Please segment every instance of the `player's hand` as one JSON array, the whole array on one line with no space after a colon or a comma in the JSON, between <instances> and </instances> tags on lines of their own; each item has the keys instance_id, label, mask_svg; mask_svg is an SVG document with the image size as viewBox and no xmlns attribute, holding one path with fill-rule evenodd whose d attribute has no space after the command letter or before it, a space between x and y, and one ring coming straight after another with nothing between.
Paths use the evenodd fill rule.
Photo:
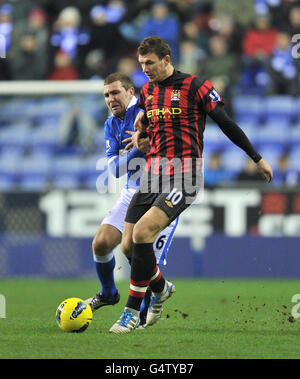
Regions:
<instances>
[{"instance_id":1,"label":"player's hand","mask_svg":"<svg viewBox=\"0 0 300 379\"><path fill-rule=\"evenodd\" d=\"M142 119L144 115L144 112L142 111L140 111L137 116L134 123L134 129L135 131L139 131L141 132L145 131L145 126L142 122Z\"/></svg>"},{"instance_id":2,"label":"player's hand","mask_svg":"<svg viewBox=\"0 0 300 379\"><path fill-rule=\"evenodd\" d=\"M265 179L269 184L272 181L273 177L273 171L271 166L267 161L262 158L257 164L257 168L259 172Z\"/></svg>"},{"instance_id":3,"label":"player's hand","mask_svg":"<svg viewBox=\"0 0 300 379\"><path fill-rule=\"evenodd\" d=\"M134 147L136 147L142 152L146 152L148 148L149 142L149 137L143 138L140 137L141 132L139 131L134 131L136 132L125 130L126 133L131 135L132 136L123 140L122 139L122 143L127 143L126 147L125 145L125 150L131 151Z\"/></svg>"}]
</instances>

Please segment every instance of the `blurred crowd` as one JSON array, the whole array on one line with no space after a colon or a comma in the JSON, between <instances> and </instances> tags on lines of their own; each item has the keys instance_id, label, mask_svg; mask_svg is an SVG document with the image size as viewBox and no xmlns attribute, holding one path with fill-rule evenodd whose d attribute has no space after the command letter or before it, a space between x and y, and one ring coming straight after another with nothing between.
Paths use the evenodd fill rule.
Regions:
<instances>
[{"instance_id":1,"label":"blurred crowd","mask_svg":"<svg viewBox=\"0 0 300 379\"><path fill-rule=\"evenodd\" d=\"M136 49L140 41L148 35L159 35L167 40L172 48L174 64L179 70L199 75L211 80L224 97L231 98L231 92L279 94L297 95L299 92L300 46L297 52L297 44L300 40L300 0L227 0L88 0L0 0L0 34L5 37L5 59L0 59L0 80L65 80L103 78L112 71L120 70L129 73L138 89L146 80L137 63L136 56Z\"/></svg>"}]
</instances>

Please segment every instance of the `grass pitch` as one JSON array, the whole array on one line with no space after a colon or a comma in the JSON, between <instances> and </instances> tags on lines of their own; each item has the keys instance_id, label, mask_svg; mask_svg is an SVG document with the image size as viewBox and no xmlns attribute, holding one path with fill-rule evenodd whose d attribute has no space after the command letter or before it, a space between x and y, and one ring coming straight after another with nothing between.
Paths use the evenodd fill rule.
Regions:
<instances>
[{"instance_id":1,"label":"grass pitch","mask_svg":"<svg viewBox=\"0 0 300 379\"><path fill-rule=\"evenodd\" d=\"M84 299L99 291L97 280L16 280L0 280L0 294L4 295L6 300L6 318L0 318L0 358L87 358L110 359L189 359L212 358L300 358L300 319L291 318L291 309L296 305L290 301L294 294L300 293L300 281L276 280L192 280L174 279L177 292L166 302L162 318L153 326L144 330L137 330L127 335L113 335L107 332L121 314L128 296L128 282L118 283L121 299L119 304L102 308L95 313L93 321L89 328L82 334L64 333L58 328L55 317L56 309L60 302L69 297L80 297Z\"/></svg>"}]
</instances>

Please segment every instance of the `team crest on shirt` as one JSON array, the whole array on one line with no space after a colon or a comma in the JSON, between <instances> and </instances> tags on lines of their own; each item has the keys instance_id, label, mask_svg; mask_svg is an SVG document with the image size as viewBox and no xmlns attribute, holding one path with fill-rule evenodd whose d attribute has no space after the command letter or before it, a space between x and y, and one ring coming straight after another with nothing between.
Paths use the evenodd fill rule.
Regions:
<instances>
[{"instance_id":1,"label":"team crest on shirt","mask_svg":"<svg viewBox=\"0 0 300 379\"><path fill-rule=\"evenodd\" d=\"M151 100L152 100L153 96L154 95L151 95L147 97L147 102Z\"/></svg>"},{"instance_id":2,"label":"team crest on shirt","mask_svg":"<svg viewBox=\"0 0 300 379\"><path fill-rule=\"evenodd\" d=\"M180 90L172 90L171 97L171 101L179 101L180 99Z\"/></svg>"}]
</instances>

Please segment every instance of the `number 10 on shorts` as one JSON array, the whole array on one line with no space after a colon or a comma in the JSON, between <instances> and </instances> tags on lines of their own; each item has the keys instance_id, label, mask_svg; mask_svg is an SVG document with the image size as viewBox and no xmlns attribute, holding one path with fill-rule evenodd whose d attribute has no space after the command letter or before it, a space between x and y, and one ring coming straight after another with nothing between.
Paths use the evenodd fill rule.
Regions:
<instances>
[{"instance_id":1,"label":"number 10 on shorts","mask_svg":"<svg viewBox=\"0 0 300 379\"><path fill-rule=\"evenodd\" d=\"M177 189L178 188L173 188L173 189L169 194L166 199L172 203L172 205L177 205L179 203L183 196L182 192Z\"/></svg>"}]
</instances>

